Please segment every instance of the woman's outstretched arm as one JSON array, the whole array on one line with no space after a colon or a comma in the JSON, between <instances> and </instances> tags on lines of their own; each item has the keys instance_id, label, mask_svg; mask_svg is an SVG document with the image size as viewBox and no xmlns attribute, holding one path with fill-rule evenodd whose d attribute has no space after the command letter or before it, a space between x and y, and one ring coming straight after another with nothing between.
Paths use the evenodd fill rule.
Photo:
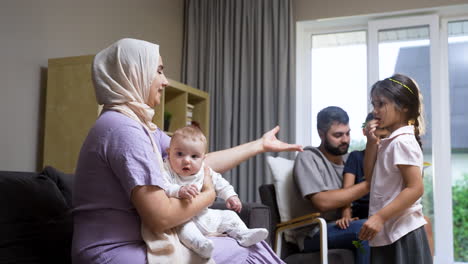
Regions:
<instances>
[{"instance_id":1,"label":"woman's outstretched arm","mask_svg":"<svg viewBox=\"0 0 468 264\"><path fill-rule=\"evenodd\" d=\"M289 144L281 141L276 138L276 135L280 128L278 125L275 128L265 133L261 138L229 149L213 152L208 154L205 162L214 170L220 173L223 173L235 167L244 161L258 154L266 152L298 151L303 151L302 146L295 144Z\"/></svg>"}]
</instances>

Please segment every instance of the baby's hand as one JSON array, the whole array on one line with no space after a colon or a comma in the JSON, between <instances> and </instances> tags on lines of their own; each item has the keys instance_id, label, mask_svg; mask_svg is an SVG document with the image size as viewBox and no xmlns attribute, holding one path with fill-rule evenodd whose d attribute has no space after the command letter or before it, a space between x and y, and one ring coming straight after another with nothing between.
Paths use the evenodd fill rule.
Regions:
<instances>
[{"instance_id":1,"label":"baby's hand","mask_svg":"<svg viewBox=\"0 0 468 264\"><path fill-rule=\"evenodd\" d=\"M199 192L196 185L192 184L193 185L187 185L180 188L178 194L180 198L186 199L190 200L196 197L199 193Z\"/></svg>"},{"instance_id":2,"label":"baby's hand","mask_svg":"<svg viewBox=\"0 0 468 264\"><path fill-rule=\"evenodd\" d=\"M239 213L241 213L240 212L242 208L242 204L238 196L232 196L226 200L226 204L227 208L235 211Z\"/></svg>"}]
</instances>

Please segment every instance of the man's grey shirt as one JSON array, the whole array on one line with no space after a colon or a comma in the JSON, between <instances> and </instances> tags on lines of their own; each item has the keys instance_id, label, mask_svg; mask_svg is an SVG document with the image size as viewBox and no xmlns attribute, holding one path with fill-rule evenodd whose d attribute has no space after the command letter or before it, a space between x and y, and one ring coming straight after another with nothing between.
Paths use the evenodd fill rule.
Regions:
<instances>
[{"instance_id":1,"label":"man's grey shirt","mask_svg":"<svg viewBox=\"0 0 468 264\"><path fill-rule=\"evenodd\" d=\"M309 146L304 149L304 151L299 153L295 160L293 176L297 187L303 198L308 200L307 196L313 194L324 191L339 189L343 187L343 176L344 162L346 161L348 154L343 155L343 165L338 165L330 162L318 148ZM322 217L329 221L337 220L340 216L340 208L335 208L338 210L332 210L322 215Z\"/></svg>"}]
</instances>

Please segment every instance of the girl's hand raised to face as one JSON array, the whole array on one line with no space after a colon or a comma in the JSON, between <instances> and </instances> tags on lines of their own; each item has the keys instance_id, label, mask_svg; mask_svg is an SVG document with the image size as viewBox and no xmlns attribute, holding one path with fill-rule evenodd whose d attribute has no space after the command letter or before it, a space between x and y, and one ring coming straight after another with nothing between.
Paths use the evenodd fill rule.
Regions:
<instances>
[{"instance_id":1,"label":"girl's hand raised to face","mask_svg":"<svg viewBox=\"0 0 468 264\"><path fill-rule=\"evenodd\" d=\"M280 128L281 127L277 126L275 128L267 132L262 136L262 140L263 150L266 152L272 152L293 151L301 151L302 153L303 149L302 146L295 144L289 144L281 141L276 138L276 135L280 129Z\"/></svg>"},{"instance_id":2,"label":"girl's hand raised to face","mask_svg":"<svg viewBox=\"0 0 468 264\"><path fill-rule=\"evenodd\" d=\"M368 122L367 123L364 129L366 137L368 142L371 143L377 144L379 140L379 139L375 134L375 132L378 126L378 121L374 119Z\"/></svg>"}]
</instances>

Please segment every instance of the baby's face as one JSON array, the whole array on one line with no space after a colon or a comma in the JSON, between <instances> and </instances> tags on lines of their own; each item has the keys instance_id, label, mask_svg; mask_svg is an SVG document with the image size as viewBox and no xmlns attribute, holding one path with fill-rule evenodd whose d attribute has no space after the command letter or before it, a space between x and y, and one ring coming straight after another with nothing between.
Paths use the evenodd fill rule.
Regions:
<instances>
[{"instance_id":1,"label":"baby's face","mask_svg":"<svg viewBox=\"0 0 468 264\"><path fill-rule=\"evenodd\" d=\"M169 160L171 167L178 175L183 176L190 176L196 174L200 169L205 158L205 145L202 141L198 140L194 140L190 138L178 138L172 141L169 149Z\"/></svg>"}]
</instances>

